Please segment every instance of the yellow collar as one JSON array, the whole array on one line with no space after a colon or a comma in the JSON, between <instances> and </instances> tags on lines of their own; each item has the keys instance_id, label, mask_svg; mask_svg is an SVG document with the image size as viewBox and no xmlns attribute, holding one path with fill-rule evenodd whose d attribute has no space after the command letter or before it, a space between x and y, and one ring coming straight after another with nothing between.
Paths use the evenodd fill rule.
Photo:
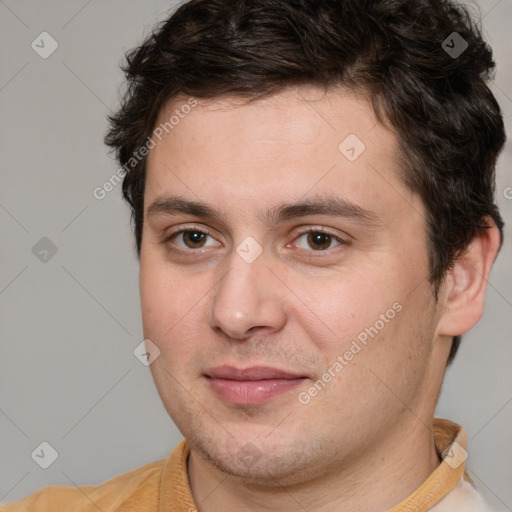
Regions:
<instances>
[{"instance_id":1,"label":"yellow collar","mask_svg":"<svg viewBox=\"0 0 512 512\"><path fill-rule=\"evenodd\" d=\"M442 462L418 488L400 503L388 512L426 512L439 502L454 488L461 477L465 475L465 461L467 457L467 434L464 428L446 419L434 418L433 425L434 438L438 454L442 458Z\"/></svg>"},{"instance_id":2,"label":"yellow collar","mask_svg":"<svg viewBox=\"0 0 512 512\"><path fill-rule=\"evenodd\" d=\"M411 494L388 512L427 512L454 488L461 477L465 475L465 465L467 442L467 434L464 428L446 419L434 418L433 423L434 439L438 453L443 460L433 473ZM185 512L198 511L190 490L187 472L187 459L191 448L184 438L174 449L166 460L162 473L160 485L160 495L158 512Z\"/></svg>"}]
</instances>

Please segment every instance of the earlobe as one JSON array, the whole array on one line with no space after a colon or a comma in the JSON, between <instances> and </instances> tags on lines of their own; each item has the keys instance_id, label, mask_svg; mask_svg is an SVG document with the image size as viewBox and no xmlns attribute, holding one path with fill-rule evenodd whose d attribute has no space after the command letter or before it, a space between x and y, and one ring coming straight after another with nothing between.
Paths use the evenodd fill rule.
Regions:
<instances>
[{"instance_id":1,"label":"earlobe","mask_svg":"<svg viewBox=\"0 0 512 512\"><path fill-rule=\"evenodd\" d=\"M486 291L491 269L500 246L500 234L496 224L488 217L487 222L488 228L480 230L470 243L465 251L454 263L446 279L444 294L444 307L438 325L437 331L438 335L453 336L464 334L476 325L482 316Z\"/></svg>"}]
</instances>

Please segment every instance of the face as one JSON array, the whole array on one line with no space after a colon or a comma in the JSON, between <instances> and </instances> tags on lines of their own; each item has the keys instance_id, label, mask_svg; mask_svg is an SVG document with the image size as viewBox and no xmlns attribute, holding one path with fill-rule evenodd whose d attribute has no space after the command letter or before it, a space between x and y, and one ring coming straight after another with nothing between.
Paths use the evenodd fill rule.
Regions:
<instances>
[{"instance_id":1,"label":"face","mask_svg":"<svg viewBox=\"0 0 512 512\"><path fill-rule=\"evenodd\" d=\"M177 109L182 115L172 129L160 130L148 155L144 220L140 262L140 285L144 334L161 351L150 367L164 406L196 454L227 473L255 482L298 481L342 464L352 464L399 429L432 415L437 391L431 388L432 357L438 314L429 282L424 207L420 198L405 187L398 176L396 136L378 123L367 100L342 91L324 94L303 88L289 90L247 105L238 99L197 101L193 108L184 108L187 98L162 108L156 127L168 121Z\"/></svg>"}]
</instances>

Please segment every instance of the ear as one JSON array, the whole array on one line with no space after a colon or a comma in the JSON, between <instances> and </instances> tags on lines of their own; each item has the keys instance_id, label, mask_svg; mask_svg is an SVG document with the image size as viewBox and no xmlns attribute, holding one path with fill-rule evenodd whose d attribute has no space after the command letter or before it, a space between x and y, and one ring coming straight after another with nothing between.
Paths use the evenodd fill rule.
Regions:
<instances>
[{"instance_id":1,"label":"ear","mask_svg":"<svg viewBox=\"0 0 512 512\"><path fill-rule=\"evenodd\" d=\"M455 262L445 279L445 284L443 288L444 306L437 328L437 333L442 336L455 336L464 334L476 325L482 316L484 305L484 300L491 269L500 247L501 242L499 230L491 218L486 218L488 228L480 230L470 243L465 252Z\"/></svg>"}]
</instances>

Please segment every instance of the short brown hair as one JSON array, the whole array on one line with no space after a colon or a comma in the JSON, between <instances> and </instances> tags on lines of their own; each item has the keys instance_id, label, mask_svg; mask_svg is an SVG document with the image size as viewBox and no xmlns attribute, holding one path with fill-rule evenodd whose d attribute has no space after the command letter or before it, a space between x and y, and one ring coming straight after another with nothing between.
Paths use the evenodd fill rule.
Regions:
<instances>
[{"instance_id":1,"label":"short brown hair","mask_svg":"<svg viewBox=\"0 0 512 512\"><path fill-rule=\"evenodd\" d=\"M291 86L310 85L323 87L340 86L369 95L379 122L390 124L397 134L400 148L401 175L405 183L422 197L427 210L427 219L430 278L436 294L444 276L478 231L488 227L487 218L493 219L503 237L503 222L494 200L496 160L505 142L505 133L500 108L487 83L495 66L491 49L483 39L480 29L465 7L444 0L192 0L185 3L156 27L141 45L127 53L123 68L128 86L119 111L109 117L110 125L105 141L115 152L126 173L123 183L123 195L131 207L138 256L142 238L146 157L130 167L129 161L151 134L160 110L166 102L180 94L202 98L237 96L253 101ZM460 342L459 335L453 341L448 363L452 361Z\"/></svg>"}]
</instances>

